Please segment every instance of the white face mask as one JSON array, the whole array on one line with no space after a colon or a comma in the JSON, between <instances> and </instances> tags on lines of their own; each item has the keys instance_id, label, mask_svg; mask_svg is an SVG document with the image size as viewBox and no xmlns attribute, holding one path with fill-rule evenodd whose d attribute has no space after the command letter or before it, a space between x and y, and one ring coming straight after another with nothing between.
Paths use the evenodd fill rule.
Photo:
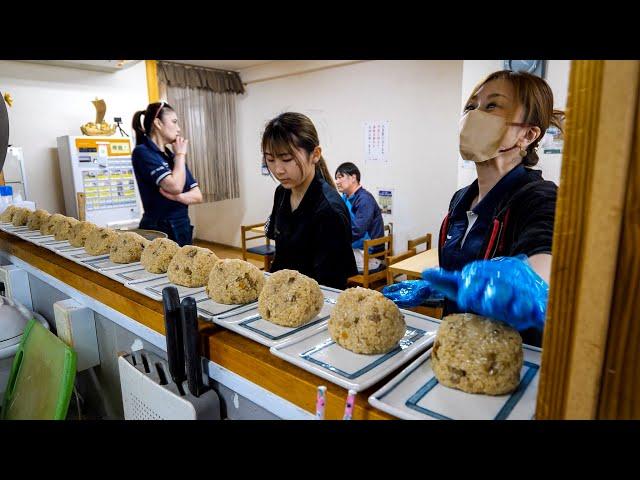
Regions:
<instances>
[{"instance_id":1,"label":"white face mask","mask_svg":"<svg viewBox=\"0 0 640 480\"><path fill-rule=\"evenodd\" d=\"M480 110L471 110L463 116L460 122L459 152L464 160L470 160L476 162L483 162L495 157L502 153L509 151L517 147L517 144L510 148L501 150L500 145L507 131L508 126L515 126L528 127L531 125L524 123L518 123L506 122L505 118L500 116L491 114Z\"/></svg>"}]
</instances>

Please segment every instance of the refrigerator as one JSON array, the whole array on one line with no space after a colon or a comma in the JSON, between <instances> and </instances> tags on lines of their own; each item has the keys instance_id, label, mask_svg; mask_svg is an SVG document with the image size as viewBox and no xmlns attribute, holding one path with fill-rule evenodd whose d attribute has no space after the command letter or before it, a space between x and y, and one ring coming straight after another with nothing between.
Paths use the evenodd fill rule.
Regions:
<instances>
[{"instance_id":1,"label":"refrigerator","mask_svg":"<svg viewBox=\"0 0 640 480\"><path fill-rule=\"evenodd\" d=\"M130 138L114 137L80 136L62 136L57 138L59 161L63 187L66 215L78 218L78 208L77 195L80 191L86 196L85 219L98 225L115 228L133 228L138 226L142 213L140 197L132 165L132 147Z\"/></svg>"}]
</instances>

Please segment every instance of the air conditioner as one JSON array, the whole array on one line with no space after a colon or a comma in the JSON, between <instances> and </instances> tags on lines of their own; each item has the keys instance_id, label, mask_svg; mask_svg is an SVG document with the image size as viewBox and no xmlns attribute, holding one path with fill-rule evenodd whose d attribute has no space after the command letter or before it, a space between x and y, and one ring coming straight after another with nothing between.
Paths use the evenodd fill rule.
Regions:
<instances>
[{"instance_id":1,"label":"air conditioner","mask_svg":"<svg viewBox=\"0 0 640 480\"><path fill-rule=\"evenodd\" d=\"M111 73L125 69L141 61L139 60L22 60L26 62L51 65L56 66L76 68L86 70L109 72Z\"/></svg>"}]
</instances>

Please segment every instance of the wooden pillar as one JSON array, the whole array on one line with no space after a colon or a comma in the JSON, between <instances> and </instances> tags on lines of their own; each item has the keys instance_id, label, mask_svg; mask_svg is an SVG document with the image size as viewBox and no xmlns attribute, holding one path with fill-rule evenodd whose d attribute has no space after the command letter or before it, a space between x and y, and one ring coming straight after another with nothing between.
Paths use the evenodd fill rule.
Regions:
<instances>
[{"instance_id":1,"label":"wooden pillar","mask_svg":"<svg viewBox=\"0 0 640 480\"><path fill-rule=\"evenodd\" d=\"M622 218L623 225L617 263L613 302L611 311L609 332L605 357L601 392L598 411L598 419L640 419L640 228L640 107L636 111L636 121L631 159L628 174L625 203Z\"/></svg>"},{"instance_id":2,"label":"wooden pillar","mask_svg":"<svg viewBox=\"0 0 640 480\"><path fill-rule=\"evenodd\" d=\"M622 217L636 125L639 61L573 61L571 66L564 152L554 231L550 294L543 345L541 376L537 402L536 419L589 419L597 417L608 338L611 334L610 315L616 290L623 287L616 281L616 270L619 274L620 235L623 221Z\"/></svg>"},{"instance_id":3,"label":"wooden pillar","mask_svg":"<svg viewBox=\"0 0 640 480\"><path fill-rule=\"evenodd\" d=\"M145 60L148 92L149 103L158 102L160 97L159 94L159 90L157 70L157 60Z\"/></svg>"}]
</instances>

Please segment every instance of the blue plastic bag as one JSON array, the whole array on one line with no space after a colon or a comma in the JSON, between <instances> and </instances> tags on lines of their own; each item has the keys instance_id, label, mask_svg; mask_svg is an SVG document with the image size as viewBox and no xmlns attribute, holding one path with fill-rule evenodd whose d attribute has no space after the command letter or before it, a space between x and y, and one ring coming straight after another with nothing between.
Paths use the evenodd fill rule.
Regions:
<instances>
[{"instance_id":1,"label":"blue plastic bag","mask_svg":"<svg viewBox=\"0 0 640 480\"><path fill-rule=\"evenodd\" d=\"M429 283L432 290L440 292L450 299L456 302L462 311L471 312L505 322L520 331L533 327L541 331L544 326L548 296L548 285L530 266L525 255L520 255L515 257L499 257L489 260L480 260L469 263L460 271L447 271L443 269L431 269L423 271L423 278Z\"/></svg>"},{"instance_id":2,"label":"blue plastic bag","mask_svg":"<svg viewBox=\"0 0 640 480\"><path fill-rule=\"evenodd\" d=\"M382 292L384 296L392 300L401 308L414 307L420 305L428 300L441 300L444 298L442 294L433 290L428 281L422 280L407 280L389 285L383 288Z\"/></svg>"}]
</instances>

